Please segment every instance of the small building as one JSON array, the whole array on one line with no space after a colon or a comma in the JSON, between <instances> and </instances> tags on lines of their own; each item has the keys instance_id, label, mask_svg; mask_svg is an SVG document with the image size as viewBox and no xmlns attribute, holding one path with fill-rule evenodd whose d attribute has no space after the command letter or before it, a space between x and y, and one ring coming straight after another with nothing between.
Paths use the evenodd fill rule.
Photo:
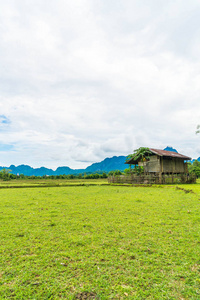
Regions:
<instances>
[{"instance_id":1,"label":"small building","mask_svg":"<svg viewBox=\"0 0 200 300\"><path fill-rule=\"evenodd\" d=\"M191 158L182 154L175 152L164 150L148 148L148 152L146 156L140 157L135 156L128 160L126 164L144 167L144 172L135 172L135 169L130 170L129 174L120 175L116 176L114 175L108 177L108 183L117 183L140 184L156 184L191 183L195 183L197 178L193 175L188 173L187 161L191 160Z\"/></svg>"},{"instance_id":2,"label":"small building","mask_svg":"<svg viewBox=\"0 0 200 300\"><path fill-rule=\"evenodd\" d=\"M148 159L142 161L142 159L140 156L136 161L133 156L131 159L126 162L126 164L133 165L143 166L144 168L144 172L147 173L168 174L184 174L188 173L187 162L185 161L191 160L191 158L182 154L175 152L157 149L149 148L150 155L149 153L148 155Z\"/></svg>"}]
</instances>

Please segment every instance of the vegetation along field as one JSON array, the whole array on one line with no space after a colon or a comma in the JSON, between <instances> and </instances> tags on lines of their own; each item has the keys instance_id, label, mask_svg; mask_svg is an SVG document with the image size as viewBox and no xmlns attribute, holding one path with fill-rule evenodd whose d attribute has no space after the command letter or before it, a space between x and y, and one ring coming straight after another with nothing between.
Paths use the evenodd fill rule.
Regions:
<instances>
[{"instance_id":1,"label":"vegetation along field","mask_svg":"<svg viewBox=\"0 0 200 300\"><path fill-rule=\"evenodd\" d=\"M200 183L192 185L137 187L102 185L66 186L55 187L13 188L0 188L0 299L171 299L200 299Z\"/></svg>"}]
</instances>

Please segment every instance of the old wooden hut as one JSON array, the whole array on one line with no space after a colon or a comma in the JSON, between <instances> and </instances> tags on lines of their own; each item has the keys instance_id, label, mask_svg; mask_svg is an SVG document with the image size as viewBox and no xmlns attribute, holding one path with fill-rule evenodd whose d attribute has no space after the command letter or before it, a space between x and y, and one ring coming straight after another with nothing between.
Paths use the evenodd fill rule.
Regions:
<instances>
[{"instance_id":1,"label":"old wooden hut","mask_svg":"<svg viewBox=\"0 0 200 300\"><path fill-rule=\"evenodd\" d=\"M159 184L188 183L192 183L196 182L196 178L193 174L188 174L187 161L192 159L191 158L182 154L175 152L164 150L148 148L148 153L140 157L137 156L133 157L126 162L126 164L144 167L144 172L139 172L134 169L128 173L123 175L113 175L108 177L109 183L114 183L145 184Z\"/></svg>"},{"instance_id":2,"label":"old wooden hut","mask_svg":"<svg viewBox=\"0 0 200 300\"><path fill-rule=\"evenodd\" d=\"M157 149L149 148L150 154L148 154L148 158L142 161L142 158L140 157L137 159L132 158L126 162L127 164L132 165L144 166L144 172L146 173L167 174L184 174L188 173L187 165L186 161L191 160L191 158L182 154L175 152Z\"/></svg>"}]
</instances>

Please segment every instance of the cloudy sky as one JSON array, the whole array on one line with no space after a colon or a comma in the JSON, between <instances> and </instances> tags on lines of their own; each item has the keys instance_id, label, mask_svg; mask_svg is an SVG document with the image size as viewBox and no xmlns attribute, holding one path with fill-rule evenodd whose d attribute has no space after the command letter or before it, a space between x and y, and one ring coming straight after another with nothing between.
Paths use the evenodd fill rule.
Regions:
<instances>
[{"instance_id":1,"label":"cloudy sky","mask_svg":"<svg viewBox=\"0 0 200 300\"><path fill-rule=\"evenodd\" d=\"M194 158L200 157L200 135L195 134L196 127L200 122L200 0L192 0L55 0L0 0L0 166L28 164L34 167L44 166L54 168L65 165L74 168L82 168L108 157L131 154L134 149L143 146L162 149L170 145L180 152Z\"/></svg>"}]
</instances>

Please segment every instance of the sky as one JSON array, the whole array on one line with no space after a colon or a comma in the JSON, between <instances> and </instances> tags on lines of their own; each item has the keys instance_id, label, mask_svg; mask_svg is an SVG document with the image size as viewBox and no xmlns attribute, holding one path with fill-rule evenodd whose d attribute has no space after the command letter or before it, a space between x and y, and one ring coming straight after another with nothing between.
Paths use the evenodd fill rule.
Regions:
<instances>
[{"instance_id":1,"label":"sky","mask_svg":"<svg viewBox=\"0 0 200 300\"><path fill-rule=\"evenodd\" d=\"M72 0L0 0L0 166L27 164L37 168L43 166L55 169L59 166L68 166L72 168L84 168L107 157L127 155L140 147L146 147L163 149L167 146L171 146L181 153L194 158L200 157L200 134L195 134L196 128L200 121L200 1L196 0Z\"/></svg>"}]
</instances>

